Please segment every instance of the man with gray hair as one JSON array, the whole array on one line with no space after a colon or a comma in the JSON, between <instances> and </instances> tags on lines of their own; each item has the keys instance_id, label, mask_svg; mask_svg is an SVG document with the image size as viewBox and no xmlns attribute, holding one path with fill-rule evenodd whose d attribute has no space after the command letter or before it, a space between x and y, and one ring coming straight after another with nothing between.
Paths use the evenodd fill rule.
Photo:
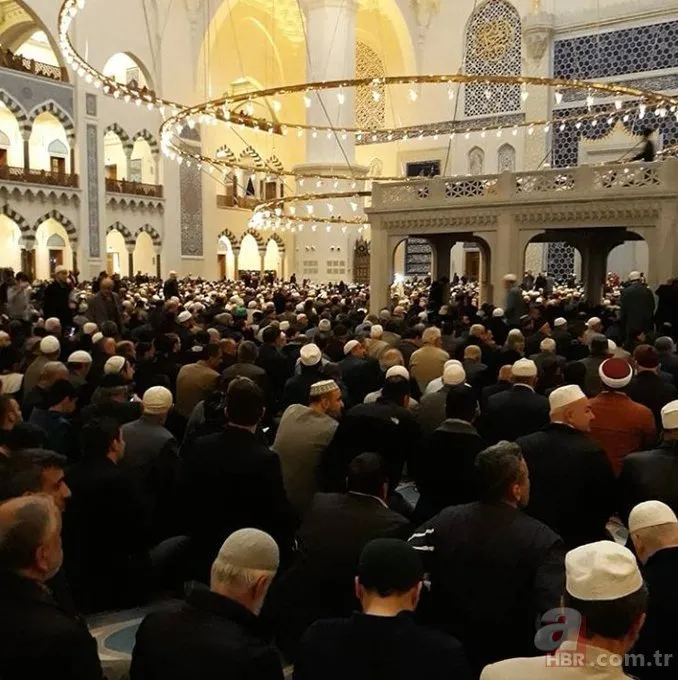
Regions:
<instances>
[{"instance_id":1,"label":"man with gray hair","mask_svg":"<svg viewBox=\"0 0 678 680\"><path fill-rule=\"evenodd\" d=\"M61 539L61 514L51 498L39 494L12 499L0 505L0 598L3 604L0 610L0 635L4 643L0 647L0 675L8 680L23 678L54 678L60 680L99 680L103 677L95 643L84 623L70 616L55 600L45 584L59 571L63 558Z\"/></svg>"},{"instance_id":2,"label":"man with gray hair","mask_svg":"<svg viewBox=\"0 0 678 680\"><path fill-rule=\"evenodd\" d=\"M257 618L279 565L279 549L272 537L258 529L246 528L235 532L226 539L212 565L209 590L199 586L192 587L184 603L147 615L137 633L130 671L131 680L147 680L158 678L165 680L206 679L219 676L233 680L282 680L283 676L280 659L274 647L268 643Z\"/></svg>"},{"instance_id":3,"label":"man with gray hair","mask_svg":"<svg viewBox=\"0 0 678 680\"><path fill-rule=\"evenodd\" d=\"M24 380L24 396L21 407L24 420L27 422L34 408L45 408L45 402L47 391L57 380L68 379L68 369L63 363L56 361L50 361L43 366L39 375L37 384L31 389L27 390Z\"/></svg>"},{"instance_id":4,"label":"man with gray hair","mask_svg":"<svg viewBox=\"0 0 678 680\"><path fill-rule=\"evenodd\" d=\"M655 346L659 354L660 366L661 370L669 374L673 377L674 384L678 386L678 357L675 352L675 344L672 338L667 336L663 336L656 339Z\"/></svg>"}]
</instances>

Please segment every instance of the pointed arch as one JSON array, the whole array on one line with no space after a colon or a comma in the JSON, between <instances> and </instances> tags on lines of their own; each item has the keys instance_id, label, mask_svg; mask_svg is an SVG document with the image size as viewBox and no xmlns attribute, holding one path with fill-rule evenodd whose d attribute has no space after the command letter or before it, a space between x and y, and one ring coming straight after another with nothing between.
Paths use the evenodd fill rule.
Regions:
<instances>
[{"instance_id":1,"label":"pointed arch","mask_svg":"<svg viewBox=\"0 0 678 680\"><path fill-rule=\"evenodd\" d=\"M32 236L34 241L38 229L42 223L50 219L54 220L63 226L66 231L72 247L77 246L78 238L77 230L72 221L56 210L52 210L40 217L34 224L32 230Z\"/></svg>"},{"instance_id":2,"label":"pointed arch","mask_svg":"<svg viewBox=\"0 0 678 680\"><path fill-rule=\"evenodd\" d=\"M32 125L28 118L28 114L22 105L7 92L4 90L0 90L0 100L15 117L19 126L20 131L24 139L28 139L30 135Z\"/></svg>"},{"instance_id":3,"label":"pointed arch","mask_svg":"<svg viewBox=\"0 0 678 680\"><path fill-rule=\"evenodd\" d=\"M218 241L222 238L226 238L230 242L232 249L238 248L240 244L240 240L233 232L228 229L224 229L223 231L218 234L217 241Z\"/></svg>"},{"instance_id":4,"label":"pointed arch","mask_svg":"<svg viewBox=\"0 0 678 680\"><path fill-rule=\"evenodd\" d=\"M148 144L153 155L157 155L159 152L159 146L157 141L153 135L145 128L136 133L131 140L132 147L139 138L145 140Z\"/></svg>"},{"instance_id":5,"label":"pointed arch","mask_svg":"<svg viewBox=\"0 0 678 680\"><path fill-rule=\"evenodd\" d=\"M267 240L266 245L267 245L269 241L273 241L277 244L281 254L285 254L285 244L282 238L276 233L272 233Z\"/></svg>"},{"instance_id":6,"label":"pointed arch","mask_svg":"<svg viewBox=\"0 0 678 680\"><path fill-rule=\"evenodd\" d=\"M116 221L107 228L106 233L107 235L113 231L118 231L123 237L126 247L134 247L135 239L132 234L127 227L118 221Z\"/></svg>"},{"instance_id":7,"label":"pointed arch","mask_svg":"<svg viewBox=\"0 0 678 680\"><path fill-rule=\"evenodd\" d=\"M117 123L112 123L105 128L103 133L104 137L109 133L115 134L119 139L123 147L124 152L126 156L130 156L133 148L133 143L126 131Z\"/></svg>"},{"instance_id":8,"label":"pointed arch","mask_svg":"<svg viewBox=\"0 0 678 680\"><path fill-rule=\"evenodd\" d=\"M143 224L134 234L134 243L141 232L147 233L151 238L154 246L158 248L162 247L162 240L157 230L149 224Z\"/></svg>"},{"instance_id":9,"label":"pointed arch","mask_svg":"<svg viewBox=\"0 0 678 680\"><path fill-rule=\"evenodd\" d=\"M498 173L507 172L515 172L516 168L516 150L511 144L505 143L500 146L497 153L497 165Z\"/></svg>"},{"instance_id":10,"label":"pointed arch","mask_svg":"<svg viewBox=\"0 0 678 680\"><path fill-rule=\"evenodd\" d=\"M247 146L241 153L238 159L241 162L247 160L248 158L252 160L254 165L254 168L259 171L264 171L266 167L266 163L257 151L251 146Z\"/></svg>"},{"instance_id":11,"label":"pointed arch","mask_svg":"<svg viewBox=\"0 0 678 680\"><path fill-rule=\"evenodd\" d=\"M53 100L49 100L37 106L32 109L28 116L28 121L32 127L37 117L44 113L49 113L59 120L64 128L71 149L75 143L75 125L73 120L67 112L57 103Z\"/></svg>"},{"instance_id":12,"label":"pointed arch","mask_svg":"<svg viewBox=\"0 0 678 680\"><path fill-rule=\"evenodd\" d=\"M20 245L26 247L32 246L35 240L35 235L32 231L30 225L24 217L14 210L8 205L8 204L4 204L0 209L0 213L16 223L21 233Z\"/></svg>"},{"instance_id":13,"label":"pointed arch","mask_svg":"<svg viewBox=\"0 0 678 680\"><path fill-rule=\"evenodd\" d=\"M274 170L278 172L284 172L284 166L281 162L276 155L272 155L266 162L267 168Z\"/></svg>"},{"instance_id":14,"label":"pointed arch","mask_svg":"<svg viewBox=\"0 0 678 680\"><path fill-rule=\"evenodd\" d=\"M468 175L480 175L484 174L485 158L485 152L479 147L475 145L468 153L467 159L468 161Z\"/></svg>"},{"instance_id":15,"label":"pointed arch","mask_svg":"<svg viewBox=\"0 0 678 680\"><path fill-rule=\"evenodd\" d=\"M251 235L255 240L259 249L261 250L265 249L265 244L261 236L260 232L252 228L248 228L242 235L238 244L239 248L242 244L242 241L246 235Z\"/></svg>"}]
</instances>

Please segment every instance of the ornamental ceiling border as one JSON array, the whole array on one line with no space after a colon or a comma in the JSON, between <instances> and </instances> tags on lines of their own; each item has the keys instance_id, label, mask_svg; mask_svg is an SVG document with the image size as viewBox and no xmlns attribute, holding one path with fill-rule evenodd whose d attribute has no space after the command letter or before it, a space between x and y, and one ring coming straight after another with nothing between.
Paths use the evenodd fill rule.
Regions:
<instances>
[{"instance_id":1,"label":"ornamental ceiling border","mask_svg":"<svg viewBox=\"0 0 678 680\"><path fill-rule=\"evenodd\" d=\"M517 223L525 225L542 225L552 223L560 223L587 222L586 227L595 227L597 223L604 222L606 226L611 221L631 221L635 223L640 220L656 220L661 212L661 203L644 201L641 203L635 202L617 202L609 206L575 206L563 208L556 205L552 206L545 205L513 212L513 218Z\"/></svg>"},{"instance_id":2,"label":"ornamental ceiling border","mask_svg":"<svg viewBox=\"0 0 678 680\"><path fill-rule=\"evenodd\" d=\"M429 233L456 227L493 228L498 224L499 216L484 212L483 214L451 215L447 216L441 215L434 217L403 217L382 219L381 228L387 231L406 230L411 233Z\"/></svg>"}]
</instances>

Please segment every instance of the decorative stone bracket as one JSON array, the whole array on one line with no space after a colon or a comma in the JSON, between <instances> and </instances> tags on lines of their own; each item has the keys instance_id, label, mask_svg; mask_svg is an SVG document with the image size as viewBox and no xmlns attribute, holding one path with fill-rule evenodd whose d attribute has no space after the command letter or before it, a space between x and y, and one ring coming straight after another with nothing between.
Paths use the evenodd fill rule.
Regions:
<instances>
[{"instance_id":1,"label":"decorative stone bracket","mask_svg":"<svg viewBox=\"0 0 678 680\"><path fill-rule=\"evenodd\" d=\"M554 30L554 17L551 13L539 12L530 14L523 19L523 36L527 54L534 61L539 62L544 56L550 43Z\"/></svg>"}]
</instances>

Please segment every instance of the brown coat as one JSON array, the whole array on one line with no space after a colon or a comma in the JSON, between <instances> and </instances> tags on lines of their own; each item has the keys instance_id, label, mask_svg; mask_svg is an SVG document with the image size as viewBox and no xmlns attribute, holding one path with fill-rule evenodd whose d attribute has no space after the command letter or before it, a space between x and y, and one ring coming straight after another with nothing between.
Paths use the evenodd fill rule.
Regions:
<instances>
[{"instance_id":1,"label":"brown coat","mask_svg":"<svg viewBox=\"0 0 678 680\"><path fill-rule=\"evenodd\" d=\"M449 354L445 351L432 345L425 345L413 353L410 360L410 373L418 382L421 392L424 393L427 385L433 380L442 376L444 368L445 362L450 359Z\"/></svg>"},{"instance_id":2,"label":"brown coat","mask_svg":"<svg viewBox=\"0 0 678 680\"><path fill-rule=\"evenodd\" d=\"M620 473L623 460L629 453L650 449L654 446L657 436L653 414L647 407L633 401L626 394L615 391L603 391L590 402L595 418L592 423L590 435L606 452L616 475Z\"/></svg>"},{"instance_id":3,"label":"brown coat","mask_svg":"<svg viewBox=\"0 0 678 680\"><path fill-rule=\"evenodd\" d=\"M185 418L189 418L195 406L201 401L207 398L218 386L220 374L201 360L196 363L185 365L180 370L177 377L177 386L176 411Z\"/></svg>"}]
</instances>

